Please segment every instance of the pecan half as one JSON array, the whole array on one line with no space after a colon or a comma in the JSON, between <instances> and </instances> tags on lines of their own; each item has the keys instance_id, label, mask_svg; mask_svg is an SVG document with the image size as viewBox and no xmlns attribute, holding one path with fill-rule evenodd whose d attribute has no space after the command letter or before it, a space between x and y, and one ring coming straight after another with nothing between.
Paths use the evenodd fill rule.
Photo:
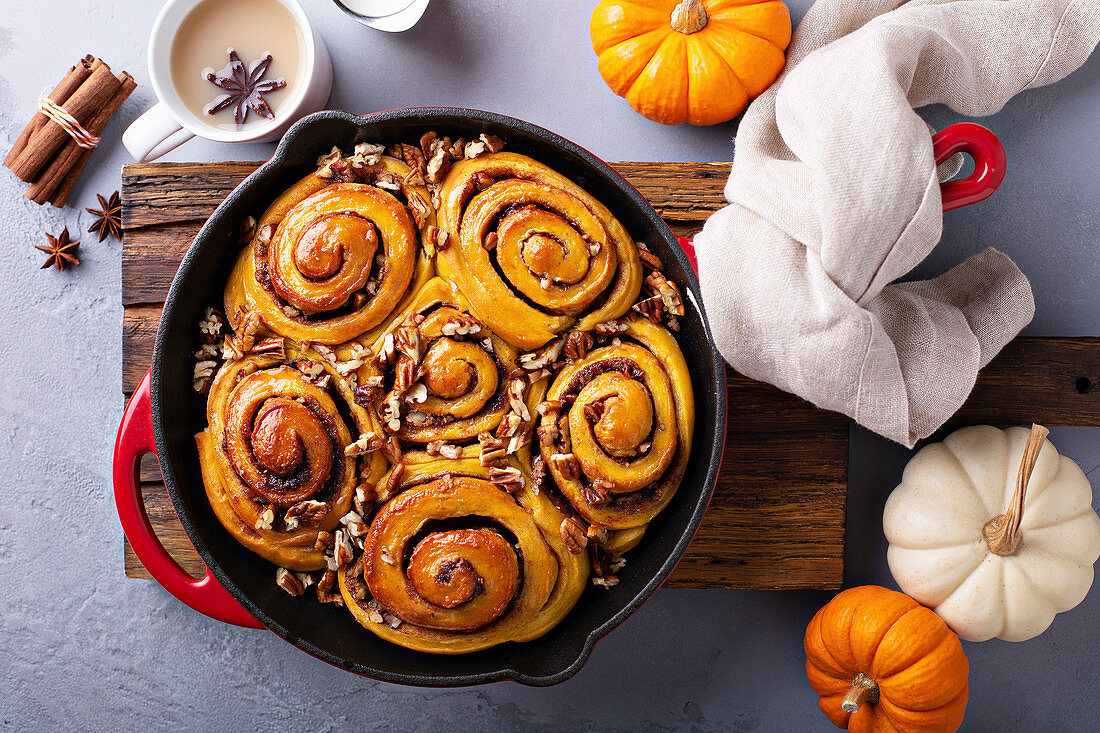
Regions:
<instances>
[{"instance_id":1,"label":"pecan half","mask_svg":"<svg viewBox=\"0 0 1100 733\"><path fill-rule=\"evenodd\" d=\"M401 463L397 463L392 468L380 492L378 497L380 501L386 501L397 494L402 479L405 473L405 466Z\"/></svg>"},{"instance_id":2,"label":"pecan half","mask_svg":"<svg viewBox=\"0 0 1100 733\"><path fill-rule=\"evenodd\" d=\"M294 572L279 566L276 570L275 581L278 586L290 595L296 597L300 596L305 592L306 586Z\"/></svg>"},{"instance_id":3,"label":"pecan half","mask_svg":"<svg viewBox=\"0 0 1100 733\"><path fill-rule=\"evenodd\" d=\"M656 255L640 244L639 245L638 249L641 262L647 267L651 269L661 269L662 265L661 261Z\"/></svg>"},{"instance_id":4,"label":"pecan half","mask_svg":"<svg viewBox=\"0 0 1100 733\"><path fill-rule=\"evenodd\" d=\"M312 500L303 500L291 506L287 511L284 519L287 531L296 529L300 526L313 526L320 522L328 511L328 505L324 502Z\"/></svg>"},{"instance_id":5,"label":"pecan half","mask_svg":"<svg viewBox=\"0 0 1100 733\"><path fill-rule=\"evenodd\" d=\"M588 543L585 527L582 522L573 517L568 517L563 520L559 526L559 533L570 553L575 554L579 554L584 550Z\"/></svg>"}]
</instances>

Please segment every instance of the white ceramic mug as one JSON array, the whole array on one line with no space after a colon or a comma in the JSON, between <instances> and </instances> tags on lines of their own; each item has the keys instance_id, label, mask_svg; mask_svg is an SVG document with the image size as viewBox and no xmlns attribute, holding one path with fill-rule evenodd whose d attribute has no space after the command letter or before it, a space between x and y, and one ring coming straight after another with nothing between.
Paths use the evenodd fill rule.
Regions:
<instances>
[{"instance_id":1,"label":"white ceramic mug","mask_svg":"<svg viewBox=\"0 0 1100 733\"><path fill-rule=\"evenodd\" d=\"M332 83L332 66L328 51L297 0L278 0L291 14L303 33L304 48L299 61L301 67L290 97L280 102L275 119L262 125L240 130L227 130L203 123L183 105L172 81L170 60L173 40L187 15L201 0L168 0L155 21L148 45L148 71L152 86L159 102L131 124L123 134L123 144L137 161L146 162L156 159L196 136L219 142L265 142L277 139L297 120L306 115L324 108L330 95Z\"/></svg>"}]
</instances>

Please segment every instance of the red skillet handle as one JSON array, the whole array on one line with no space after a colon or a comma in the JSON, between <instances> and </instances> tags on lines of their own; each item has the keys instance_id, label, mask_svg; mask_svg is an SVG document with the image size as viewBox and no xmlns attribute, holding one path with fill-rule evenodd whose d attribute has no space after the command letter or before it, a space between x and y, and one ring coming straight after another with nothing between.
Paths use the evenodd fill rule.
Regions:
<instances>
[{"instance_id":1,"label":"red skillet handle","mask_svg":"<svg viewBox=\"0 0 1100 733\"><path fill-rule=\"evenodd\" d=\"M209 569L201 580L196 580L183 570L161 545L153 530L142 499L139 469L141 456L148 452L156 453L151 412L150 377L147 373L126 407L117 436L113 460L113 480L116 506L124 532L139 559L158 583L179 600L197 611L220 621L252 628L264 628L218 582Z\"/></svg>"},{"instance_id":2,"label":"red skillet handle","mask_svg":"<svg viewBox=\"0 0 1100 733\"><path fill-rule=\"evenodd\" d=\"M974 162L975 171L966 178L948 181L941 184L942 207L945 212L984 200L994 193L1004 180L1007 163L1006 153L1001 142L989 129L975 123L963 122L948 126L932 137L935 164L939 165L960 151L969 154ZM676 236L678 241L685 252L692 267L698 272L697 258L692 238Z\"/></svg>"}]
</instances>

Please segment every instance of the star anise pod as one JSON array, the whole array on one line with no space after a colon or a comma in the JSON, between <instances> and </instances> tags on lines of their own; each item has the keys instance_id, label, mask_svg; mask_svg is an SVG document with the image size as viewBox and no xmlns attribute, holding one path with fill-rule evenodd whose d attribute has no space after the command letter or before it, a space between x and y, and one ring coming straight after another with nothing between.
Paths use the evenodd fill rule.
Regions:
<instances>
[{"instance_id":1,"label":"star anise pod","mask_svg":"<svg viewBox=\"0 0 1100 733\"><path fill-rule=\"evenodd\" d=\"M97 232L100 243L109 236L120 242L122 238L121 215L122 211L119 192L115 191L108 200L101 195L97 193L100 209L85 208L85 210L97 218L88 229L89 233Z\"/></svg>"},{"instance_id":2,"label":"star anise pod","mask_svg":"<svg viewBox=\"0 0 1100 733\"><path fill-rule=\"evenodd\" d=\"M268 54L246 67L235 50L230 47L229 51L230 63L218 73L211 70L205 74L206 79L226 92L213 100L203 109L206 113L212 115L235 104L235 121L238 126L243 125L247 118L249 108L265 118L274 119L274 113L261 95L286 87L286 82L283 78L261 81L272 60L272 55Z\"/></svg>"},{"instance_id":3,"label":"star anise pod","mask_svg":"<svg viewBox=\"0 0 1100 733\"><path fill-rule=\"evenodd\" d=\"M45 234L51 246L36 246L36 249L49 254L41 269L53 266L60 272L70 265L80 265L79 259L74 254L80 243L70 241L70 234L66 226L62 233L56 237L48 233Z\"/></svg>"}]
</instances>

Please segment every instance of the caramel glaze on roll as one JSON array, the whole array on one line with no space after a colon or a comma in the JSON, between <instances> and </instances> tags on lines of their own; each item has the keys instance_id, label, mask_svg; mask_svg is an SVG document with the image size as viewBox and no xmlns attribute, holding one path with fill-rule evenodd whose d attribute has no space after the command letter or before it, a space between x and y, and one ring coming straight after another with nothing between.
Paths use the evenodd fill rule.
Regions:
<instances>
[{"instance_id":1,"label":"caramel glaze on roll","mask_svg":"<svg viewBox=\"0 0 1100 733\"><path fill-rule=\"evenodd\" d=\"M490 469L481 466L475 449L469 449L457 460L440 460L422 455L403 465L394 495L377 511L359 557L339 572L339 588L347 606L363 626L383 638L411 649L443 654L469 653L509 641L525 641L537 638L556 625L574 606L589 578L588 558L571 550L557 530L565 516L546 497L533 494L528 480L509 494L489 480Z\"/></svg>"},{"instance_id":2,"label":"caramel glaze on roll","mask_svg":"<svg viewBox=\"0 0 1100 733\"><path fill-rule=\"evenodd\" d=\"M318 546L319 533L333 530L352 506L354 492L361 477L378 476L386 466L380 454L369 455L360 469L352 447L360 431L375 431L370 412L356 405L350 388L318 353L280 343L281 355L249 354L223 364L210 389L207 406L208 428L196 437L206 493L218 519L239 542L261 556L290 570L316 570L326 567L324 548ZM353 417L350 426L344 415Z\"/></svg>"},{"instance_id":3,"label":"caramel glaze on roll","mask_svg":"<svg viewBox=\"0 0 1100 733\"><path fill-rule=\"evenodd\" d=\"M611 342L588 352L558 372L539 408L541 419L539 430L541 456L561 493L587 522L612 530L634 530L615 537L619 544L633 544L640 536L640 530L667 506L679 485L689 457L694 421L694 399L686 362L673 336L664 328L636 315L618 323Z\"/></svg>"},{"instance_id":4,"label":"caramel glaze on roll","mask_svg":"<svg viewBox=\"0 0 1100 733\"><path fill-rule=\"evenodd\" d=\"M642 268L637 247L620 222L585 190L552 169L528 157L502 151L455 163L444 182L440 196L439 223L452 236L452 244L438 255L439 273L455 283L470 300L474 313L504 339L525 351L539 347L571 328L585 330L625 314L638 297L642 283Z\"/></svg>"},{"instance_id":5,"label":"caramel glaze on roll","mask_svg":"<svg viewBox=\"0 0 1100 733\"><path fill-rule=\"evenodd\" d=\"M318 171L305 177L276 200L260 218L248 245L243 249L230 276L225 293L226 312L234 329L240 329L247 314L257 313L266 330L298 341L336 345L360 336L384 322L410 292L427 280L432 270L431 260L420 246L421 230L434 225L435 215L424 182L405 163L366 148L345 160L335 150Z\"/></svg>"}]
</instances>

